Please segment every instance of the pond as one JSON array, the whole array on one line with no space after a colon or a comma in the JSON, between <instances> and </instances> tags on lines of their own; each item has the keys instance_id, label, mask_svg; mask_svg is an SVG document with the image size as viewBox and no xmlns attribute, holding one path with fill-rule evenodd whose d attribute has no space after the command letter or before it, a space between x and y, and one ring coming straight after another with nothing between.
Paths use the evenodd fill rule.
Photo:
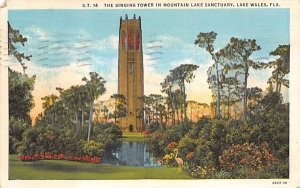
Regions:
<instances>
[{"instance_id":1,"label":"pond","mask_svg":"<svg viewBox=\"0 0 300 188\"><path fill-rule=\"evenodd\" d=\"M116 158L118 162L116 164L122 165L133 166L138 166L151 167L160 166L160 165L157 161L157 159L153 156L149 150L148 144L146 142L132 141L131 142L127 141L123 141L121 146L117 151L112 153L112 155Z\"/></svg>"}]
</instances>

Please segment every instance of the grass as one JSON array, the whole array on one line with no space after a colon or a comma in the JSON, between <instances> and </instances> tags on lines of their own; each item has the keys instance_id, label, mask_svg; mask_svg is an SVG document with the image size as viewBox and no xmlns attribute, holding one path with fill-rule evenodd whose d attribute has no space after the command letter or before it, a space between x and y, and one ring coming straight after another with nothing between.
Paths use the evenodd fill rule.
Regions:
<instances>
[{"instance_id":1,"label":"grass","mask_svg":"<svg viewBox=\"0 0 300 188\"><path fill-rule=\"evenodd\" d=\"M176 167L170 167L146 168L142 167L122 166L118 166L102 164L97 164L77 162L72 161L58 160L44 160L33 162L23 162L18 159L16 155L9 155L9 179L34 180L77 180L82 180L103 179L107 180L138 179L191 179L191 177L184 173L176 173L177 169Z\"/></svg>"},{"instance_id":2,"label":"grass","mask_svg":"<svg viewBox=\"0 0 300 188\"><path fill-rule=\"evenodd\" d=\"M122 140L125 141L145 141L149 138L145 137L144 136L144 135L140 133L123 133Z\"/></svg>"}]
</instances>

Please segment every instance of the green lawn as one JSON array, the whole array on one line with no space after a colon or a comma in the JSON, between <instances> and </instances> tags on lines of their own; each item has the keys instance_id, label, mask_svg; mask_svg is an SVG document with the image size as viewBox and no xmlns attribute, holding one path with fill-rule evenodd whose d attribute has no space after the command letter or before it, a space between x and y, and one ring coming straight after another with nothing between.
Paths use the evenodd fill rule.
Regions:
<instances>
[{"instance_id":1,"label":"green lawn","mask_svg":"<svg viewBox=\"0 0 300 188\"><path fill-rule=\"evenodd\" d=\"M144 137L144 135L140 133L123 133L122 140L125 141L145 141L149 138Z\"/></svg>"},{"instance_id":2,"label":"green lawn","mask_svg":"<svg viewBox=\"0 0 300 188\"><path fill-rule=\"evenodd\" d=\"M33 162L23 162L18 159L16 155L9 155L9 179L33 180L44 179L55 180L76 180L105 179L109 180L126 179L191 179L191 177L184 173L176 173L177 168L160 167L156 168L133 167L127 166L119 166L100 164L85 163L69 161L59 160L44 160Z\"/></svg>"}]
</instances>

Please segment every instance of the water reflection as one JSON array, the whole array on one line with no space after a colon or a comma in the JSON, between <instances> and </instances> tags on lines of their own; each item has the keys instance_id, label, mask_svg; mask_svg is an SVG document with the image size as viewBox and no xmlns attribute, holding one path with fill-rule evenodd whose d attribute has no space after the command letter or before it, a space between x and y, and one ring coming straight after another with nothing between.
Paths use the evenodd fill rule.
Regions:
<instances>
[{"instance_id":1,"label":"water reflection","mask_svg":"<svg viewBox=\"0 0 300 188\"><path fill-rule=\"evenodd\" d=\"M113 156L117 158L119 160L119 164L121 165L136 166L142 166L147 167L159 166L159 165L156 160L151 154L149 151L149 148L146 142L127 142L123 141L121 147L115 152L113 152Z\"/></svg>"}]
</instances>

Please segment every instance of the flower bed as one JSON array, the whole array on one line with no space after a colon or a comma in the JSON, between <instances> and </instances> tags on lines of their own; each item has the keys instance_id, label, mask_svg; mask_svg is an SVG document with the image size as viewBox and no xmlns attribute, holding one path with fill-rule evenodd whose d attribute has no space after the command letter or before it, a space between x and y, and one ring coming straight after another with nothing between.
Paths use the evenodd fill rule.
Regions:
<instances>
[{"instance_id":1,"label":"flower bed","mask_svg":"<svg viewBox=\"0 0 300 188\"><path fill-rule=\"evenodd\" d=\"M54 154L49 152L45 152L45 153L34 154L28 155L19 155L18 158L23 161L30 161L45 160L66 160L83 162L96 163L101 163L101 158L97 156L93 156L85 155L81 156L71 155L61 154L63 153L58 154Z\"/></svg>"},{"instance_id":2,"label":"flower bed","mask_svg":"<svg viewBox=\"0 0 300 188\"><path fill-rule=\"evenodd\" d=\"M248 143L233 145L227 150L226 149L223 153L219 158L220 164L222 168L228 171L231 171L236 169L240 166L248 167L249 168L254 172L263 168L267 169L271 168L273 162L277 160L270 152L269 145L265 142L258 146L252 143L250 144Z\"/></svg>"}]
</instances>

